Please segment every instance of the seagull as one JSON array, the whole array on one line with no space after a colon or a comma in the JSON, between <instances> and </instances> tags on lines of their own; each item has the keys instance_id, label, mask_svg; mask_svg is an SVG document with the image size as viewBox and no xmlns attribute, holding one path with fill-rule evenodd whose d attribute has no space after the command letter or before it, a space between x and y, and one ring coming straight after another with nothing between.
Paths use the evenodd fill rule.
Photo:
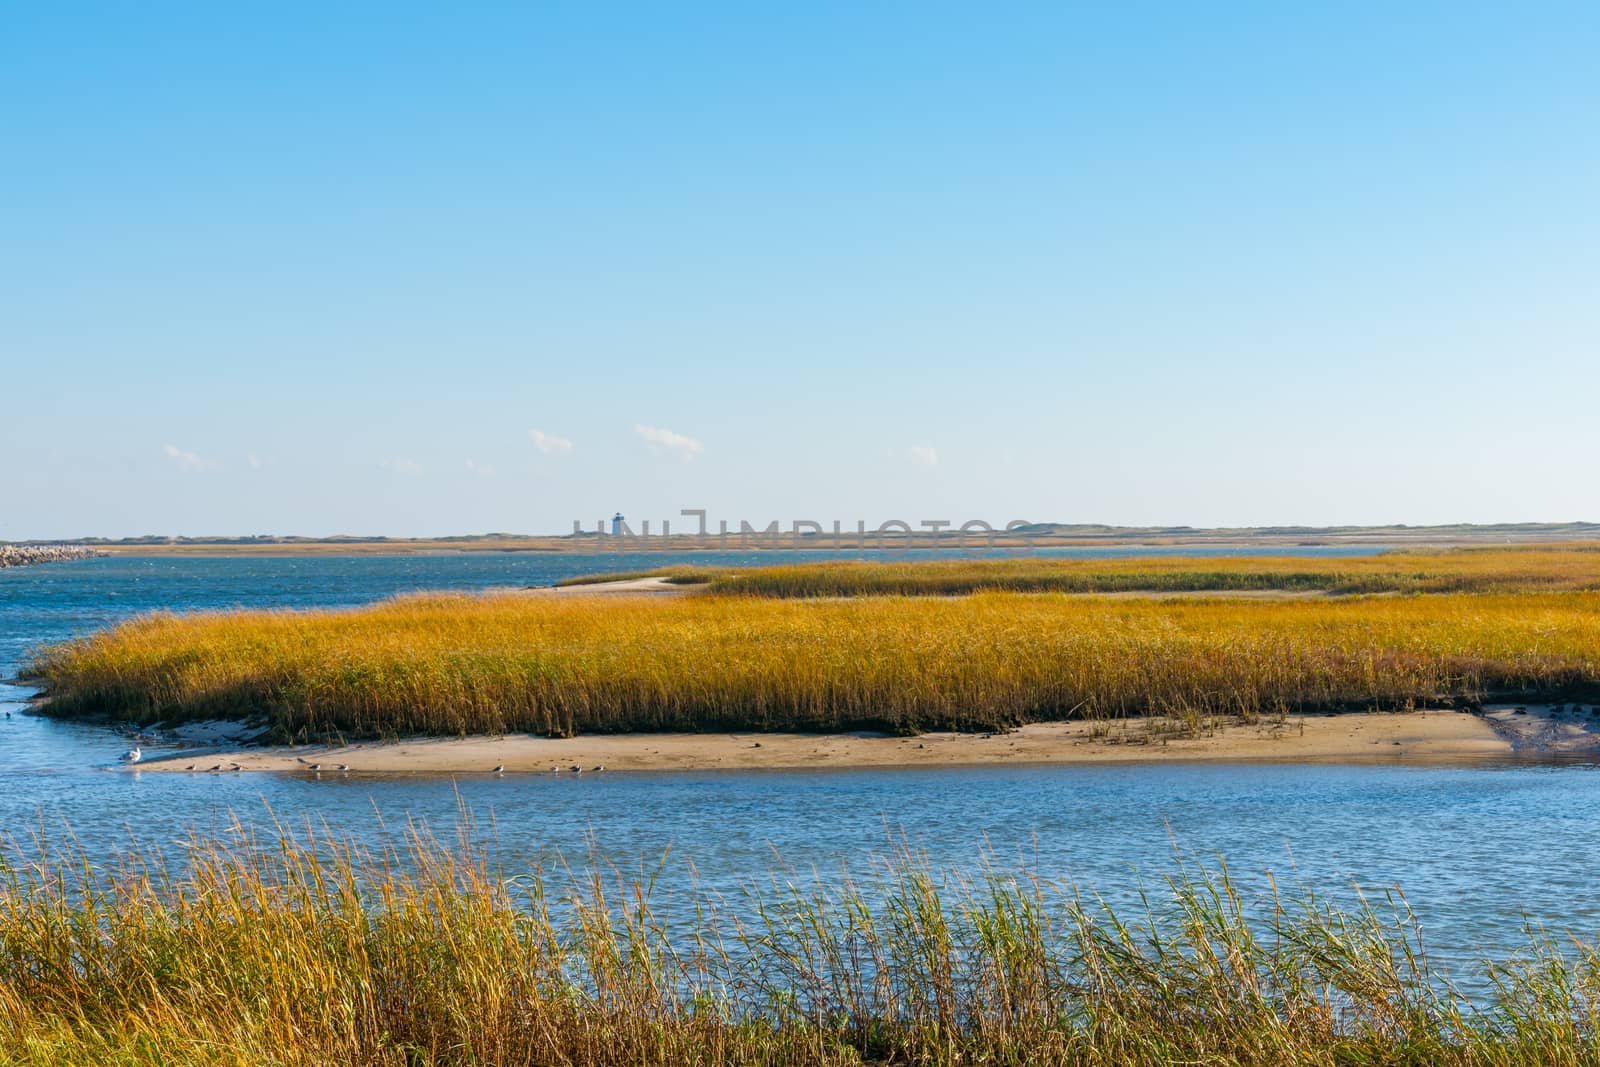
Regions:
<instances>
[{"instance_id":1,"label":"seagull","mask_svg":"<svg viewBox=\"0 0 1600 1067\"><path fill-rule=\"evenodd\" d=\"M347 773L351 770L348 764L340 764L338 770L343 773Z\"/></svg>"},{"instance_id":2,"label":"seagull","mask_svg":"<svg viewBox=\"0 0 1600 1067\"><path fill-rule=\"evenodd\" d=\"M230 770L233 771L242 771L242 766L236 763L231 765Z\"/></svg>"},{"instance_id":3,"label":"seagull","mask_svg":"<svg viewBox=\"0 0 1600 1067\"><path fill-rule=\"evenodd\" d=\"M185 771L195 771L195 764L190 764L185 767Z\"/></svg>"},{"instance_id":4,"label":"seagull","mask_svg":"<svg viewBox=\"0 0 1600 1067\"><path fill-rule=\"evenodd\" d=\"M503 775L505 768L503 764L498 765L494 768L492 773L496 775Z\"/></svg>"},{"instance_id":5,"label":"seagull","mask_svg":"<svg viewBox=\"0 0 1600 1067\"><path fill-rule=\"evenodd\" d=\"M219 772L222 768L222 765L220 763L210 768L210 772L213 773Z\"/></svg>"},{"instance_id":6,"label":"seagull","mask_svg":"<svg viewBox=\"0 0 1600 1067\"><path fill-rule=\"evenodd\" d=\"M605 770L604 765L598 765L593 768L593 771L597 772L601 772Z\"/></svg>"},{"instance_id":7,"label":"seagull","mask_svg":"<svg viewBox=\"0 0 1600 1067\"><path fill-rule=\"evenodd\" d=\"M141 761L142 757L142 750L137 744L135 747L128 751L122 758L123 762L134 763Z\"/></svg>"},{"instance_id":8,"label":"seagull","mask_svg":"<svg viewBox=\"0 0 1600 1067\"><path fill-rule=\"evenodd\" d=\"M311 764L308 769L314 772L319 772L322 770L322 766L319 762L318 764Z\"/></svg>"},{"instance_id":9,"label":"seagull","mask_svg":"<svg viewBox=\"0 0 1600 1067\"><path fill-rule=\"evenodd\" d=\"M577 774L581 774L582 770L581 766L577 765L573 765L569 768L571 772Z\"/></svg>"}]
</instances>

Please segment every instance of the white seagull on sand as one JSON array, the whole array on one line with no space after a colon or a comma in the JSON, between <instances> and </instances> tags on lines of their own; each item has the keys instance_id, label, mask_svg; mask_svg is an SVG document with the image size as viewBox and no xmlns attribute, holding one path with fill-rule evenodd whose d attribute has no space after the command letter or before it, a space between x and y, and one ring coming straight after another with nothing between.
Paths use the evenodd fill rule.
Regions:
<instances>
[{"instance_id":1,"label":"white seagull on sand","mask_svg":"<svg viewBox=\"0 0 1600 1067\"><path fill-rule=\"evenodd\" d=\"M139 762L142 758L142 752L140 746L136 746L127 752L122 758L123 762L134 763Z\"/></svg>"}]
</instances>

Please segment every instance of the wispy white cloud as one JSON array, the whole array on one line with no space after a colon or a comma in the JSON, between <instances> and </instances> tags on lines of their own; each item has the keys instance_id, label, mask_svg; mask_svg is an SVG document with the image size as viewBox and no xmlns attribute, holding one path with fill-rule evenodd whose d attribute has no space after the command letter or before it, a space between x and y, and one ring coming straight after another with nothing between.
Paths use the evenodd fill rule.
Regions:
<instances>
[{"instance_id":1,"label":"wispy white cloud","mask_svg":"<svg viewBox=\"0 0 1600 1067\"><path fill-rule=\"evenodd\" d=\"M425 473L424 466L409 459L399 458L381 460L380 466L396 474L408 477L422 477Z\"/></svg>"},{"instance_id":2,"label":"wispy white cloud","mask_svg":"<svg viewBox=\"0 0 1600 1067\"><path fill-rule=\"evenodd\" d=\"M636 424L633 431L655 451L675 455L685 461L691 460L704 451L704 444L696 439L667 429L641 424Z\"/></svg>"},{"instance_id":3,"label":"wispy white cloud","mask_svg":"<svg viewBox=\"0 0 1600 1067\"><path fill-rule=\"evenodd\" d=\"M537 449L546 454L563 454L573 451L573 442L569 439L556 435L547 433L536 428L528 430L529 438Z\"/></svg>"},{"instance_id":4,"label":"wispy white cloud","mask_svg":"<svg viewBox=\"0 0 1600 1067\"><path fill-rule=\"evenodd\" d=\"M167 459L181 470L193 472L219 470L220 465L193 452L181 449L169 443L164 445L163 452Z\"/></svg>"},{"instance_id":5,"label":"wispy white cloud","mask_svg":"<svg viewBox=\"0 0 1600 1067\"><path fill-rule=\"evenodd\" d=\"M930 445L915 445L907 449L907 456L913 463L924 466L937 466L939 461L938 453L935 447Z\"/></svg>"},{"instance_id":6,"label":"wispy white cloud","mask_svg":"<svg viewBox=\"0 0 1600 1067\"><path fill-rule=\"evenodd\" d=\"M494 467L476 463L474 460L469 459L465 461L465 467L469 474L475 475L480 478L494 478L498 472Z\"/></svg>"}]
</instances>

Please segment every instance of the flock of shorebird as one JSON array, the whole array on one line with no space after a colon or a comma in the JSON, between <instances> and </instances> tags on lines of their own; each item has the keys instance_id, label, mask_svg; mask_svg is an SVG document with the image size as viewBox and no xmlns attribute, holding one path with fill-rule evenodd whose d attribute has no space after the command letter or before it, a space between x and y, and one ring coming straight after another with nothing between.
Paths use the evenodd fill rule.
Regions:
<instances>
[{"instance_id":1,"label":"flock of shorebird","mask_svg":"<svg viewBox=\"0 0 1600 1067\"><path fill-rule=\"evenodd\" d=\"M231 761L226 764L218 763L208 768L200 768L198 764L189 764L183 769L187 771L203 770L213 773L225 771L242 771L242 766ZM141 762L143 758L142 746L137 744L121 757L122 762L131 764Z\"/></svg>"},{"instance_id":2,"label":"flock of shorebird","mask_svg":"<svg viewBox=\"0 0 1600 1067\"><path fill-rule=\"evenodd\" d=\"M311 772L320 774L323 770L336 771L342 773L349 773L351 769L349 765L341 763L334 767L325 767L320 763L313 763L301 757L296 757L296 761L305 767L305 769Z\"/></svg>"},{"instance_id":3,"label":"flock of shorebird","mask_svg":"<svg viewBox=\"0 0 1600 1067\"><path fill-rule=\"evenodd\" d=\"M319 775L325 771L347 774L353 769L343 762L335 766L328 766L296 756L296 761L306 771ZM238 762L224 761L205 768L198 763L187 764L183 769L189 772L214 773L243 771L242 766ZM141 744L143 737L136 734L136 744L121 757L122 762L131 764L141 762L143 755ZM559 774L565 772L582 775L586 769L580 765L574 764L564 768L558 765L550 768L551 773ZM506 768L502 763L488 772L498 777L504 775ZM607 770L603 764L588 769L591 774Z\"/></svg>"},{"instance_id":4,"label":"flock of shorebird","mask_svg":"<svg viewBox=\"0 0 1600 1067\"><path fill-rule=\"evenodd\" d=\"M295 757L296 761L307 771L319 775L325 771L347 774L353 769L347 764L341 763L336 766L330 766L317 762L312 762L302 757ZM184 771L199 771L203 773L215 773L225 771L240 771L244 768L239 764L231 761L225 764L219 763L205 769L196 764L189 764L184 767ZM551 766L550 771L557 774L567 772L574 774L584 774L585 768L575 764L564 769L560 766ZM135 747L123 759L128 762L138 762L142 757L139 747ZM493 768L490 773L498 777L504 775L506 768L502 763ZM589 774L606 771L605 765L597 765L589 769Z\"/></svg>"}]
</instances>

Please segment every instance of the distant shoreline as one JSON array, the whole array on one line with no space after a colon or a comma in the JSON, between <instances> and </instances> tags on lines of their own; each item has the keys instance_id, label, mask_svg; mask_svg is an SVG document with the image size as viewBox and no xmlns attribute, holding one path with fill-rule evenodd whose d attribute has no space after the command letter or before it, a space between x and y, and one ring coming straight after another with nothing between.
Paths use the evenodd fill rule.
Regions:
<instances>
[{"instance_id":1,"label":"distant shoreline","mask_svg":"<svg viewBox=\"0 0 1600 1067\"><path fill-rule=\"evenodd\" d=\"M1040 524L1010 534L968 535L963 541L955 532L877 533L805 533L632 535L621 538L598 534L536 535L495 534L429 538L347 537L196 537L105 539L87 538L38 542L11 542L12 547L67 546L113 556L436 555L489 553L600 554L675 553L734 551L824 551L846 553L884 549L1001 549L1206 548L1235 550L1313 548L1428 548L1589 541L1600 543L1600 523L1337 527L1191 528Z\"/></svg>"}]
</instances>

